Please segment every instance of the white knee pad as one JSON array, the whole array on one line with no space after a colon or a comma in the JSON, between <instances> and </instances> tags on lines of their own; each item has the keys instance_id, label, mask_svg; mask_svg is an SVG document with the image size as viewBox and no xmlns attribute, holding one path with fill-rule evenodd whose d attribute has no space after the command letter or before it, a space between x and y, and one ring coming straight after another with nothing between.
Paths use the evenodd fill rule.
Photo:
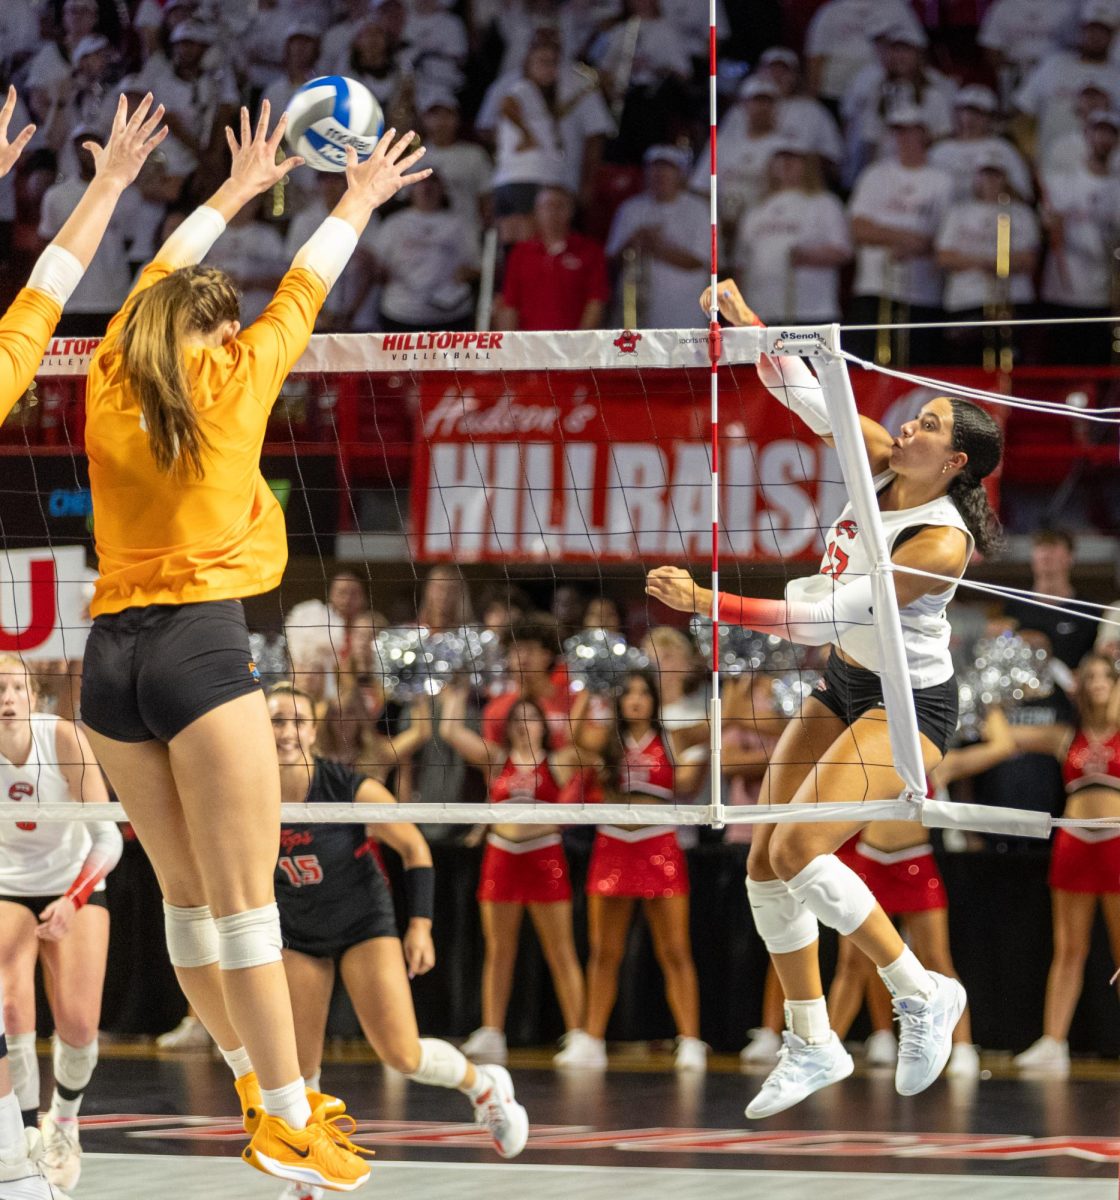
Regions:
<instances>
[{"instance_id":1,"label":"white knee pad","mask_svg":"<svg viewBox=\"0 0 1120 1200\"><path fill-rule=\"evenodd\" d=\"M218 960L222 970L245 969L282 961L282 940L278 906L274 903L264 907L217 918Z\"/></svg>"},{"instance_id":2,"label":"white knee pad","mask_svg":"<svg viewBox=\"0 0 1120 1200\"><path fill-rule=\"evenodd\" d=\"M468 1061L460 1051L446 1042L438 1039L422 1038L419 1043L421 1052L419 1067L407 1077L420 1083L448 1088L456 1088L461 1085L468 1069Z\"/></svg>"},{"instance_id":3,"label":"white knee pad","mask_svg":"<svg viewBox=\"0 0 1120 1200\"><path fill-rule=\"evenodd\" d=\"M164 902L165 934L170 960L173 966L185 968L203 967L219 961L218 933L209 906L191 907L175 907Z\"/></svg>"},{"instance_id":4,"label":"white knee pad","mask_svg":"<svg viewBox=\"0 0 1120 1200\"><path fill-rule=\"evenodd\" d=\"M757 881L747 877L746 888L756 928L770 953L775 954L794 952L812 944L819 937L816 917L792 894L782 880Z\"/></svg>"},{"instance_id":5,"label":"white knee pad","mask_svg":"<svg viewBox=\"0 0 1120 1200\"><path fill-rule=\"evenodd\" d=\"M39 1063L36 1051L36 1033L7 1035L8 1053L13 1088L20 1110L37 1110L40 1102L40 1078Z\"/></svg>"},{"instance_id":6,"label":"white knee pad","mask_svg":"<svg viewBox=\"0 0 1120 1200\"><path fill-rule=\"evenodd\" d=\"M800 872L787 882L788 890L821 922L843 935L849 935L861 926L876 906L875 898L863 880L833 854L817 856Z\"/></svg>"},{"instance_id":7,"label":"white knee pad","mask_svg":"<svg viewBox=\"0 0 1120 1200\"><path fill-rule=\"evenodd\" d=\"M72 1046L63 1041L56 1032L53 1038L53 1069L56 1084L78 1093L84 1092L91 1078L98 1060L99 1044L96 1037L87 1045L78 1047Z\"/></svg>"}]
</instances>

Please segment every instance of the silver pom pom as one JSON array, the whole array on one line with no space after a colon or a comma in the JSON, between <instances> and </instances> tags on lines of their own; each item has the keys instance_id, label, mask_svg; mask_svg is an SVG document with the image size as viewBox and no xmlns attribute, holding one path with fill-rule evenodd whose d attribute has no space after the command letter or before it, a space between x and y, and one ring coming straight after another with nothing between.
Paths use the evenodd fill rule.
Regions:
<instances>
[{"instance_id":1,"label":"silver pom pom","mask_svg":"<svg viewBox=\"0 0 1120 1200\"><path fill-rule=\"evenodd\" d=\"M446 632L434 633L423 627L406 627L384 629L374 639L374 670L388 698L400 702L407 702L424 695L435 696L459 673L469 672L473 680L481 676L484 666L484 652L480 631L469 628Z\"/></svg>"},{"instance_id":2,"label":"silver pom pom","mask_svg":"<svg viewBox=\"0 0 1120 1200\"><path fill-rule=\"evenodd\" d=\"M759 633L736 624L727 624L720 622L720 658L719 667L721 674L736 677L748 671L781 672L796 672L805 660L805 648L790 643L776 636ZM712 620L695 614L691 619L690 628L702 659L708 664L712 658Z\"/></svg>"},{"instance_id":3,"label":"silver pom pom","mask_svg":"<svg viewBox=\"0 0 1120 1200\"><path fill-rule=\"evenodd\" d=\"M960 731L966 740L978 740L986 708L996 704L1008 710L1030 700L1051 696L1054 686L1048 652L1040 647L1035 647L1018 634L1007 632L994 637L979 639L974 645L974 661L959 677L958 686L960 701Z\"/></svg>"},{"instance_id":4,"label":"silver pom pom","mask_svg":"<svg viewBox=\"0 0 1120 1200\"><path fill-rule=\"evenodd\" d=\"M566 640L563 645L564 655L573 691L588 690L592 693L618 695L622 689L623 678L628 671L646 668L650 665L649 658L637 648L629 645L621 634L599 629L586 629Z\"/></svg>"},{"instance_id":5,"label":"silver pom pom","mask_svg":"<svg viewBox=\"0 0 1120 1200\"><path fill-rule=\"evenodd\" d=\"M776 711L785 718L791 719L799 714L803 702L812 692L816 682L819 677L816 672L787 671L773 677L771 694Z\"/></svg>"}]
</instances>

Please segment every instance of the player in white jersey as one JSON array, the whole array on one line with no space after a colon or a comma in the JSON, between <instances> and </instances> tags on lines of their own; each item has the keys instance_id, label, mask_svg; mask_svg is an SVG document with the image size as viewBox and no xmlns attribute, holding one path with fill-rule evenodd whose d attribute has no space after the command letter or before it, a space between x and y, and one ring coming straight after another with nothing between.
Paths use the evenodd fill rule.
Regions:
<instances>
[{"instance_id":1,"label":"player in white jersey","mask_svg":"<svg viewBox=\"0 0 1120 1200\"><path fill-rule=\"evenodd\" d=\"M748 863L747 890L756 925L773 959L786 999L786 1029L780 1061L746 1111L750 1118L772 1116L852 1072L852 1060L829 1025L818 959L818 920L837 930L874 961L892 996L901 1031L895 1088L906 1096L924 1090L939 1075L950 1055L952 1033L966 1004L960 982L926 970L901 938L865 883L834 853L867 824L854 809L852 821L762 826L754 835ZM784 602L719 595L719 617L807 644L832 646L824 676L778 740L761 794L768 803L853 801L898 795L904 786L893 765L874 628L873 557L849 505L831 528L819 574L789 583ZM991 550L1000 532L980 481L998 466L1002 452L1001 431L989 415L973 404L943 396L931 399L895 438L876 422L860 418L888 548L895 564L958 579L975 548ZM945 611L957 585L899 572L894 580L926 773L940 762L957 723L957 698ZM804 360L762 358L757 372L769 391L829 444L833 436L820 384ZM661 566L648 575L646 591L674 609L710 612L713 596L680 568ZM733 282L718 284L719 310L733 325L759 324Z\"/></svg>"},{"instance_id":2,"label":"player in white jersey","mask_svg":"<svg viewBox=\"0 0 1120 1200\"><path fill-rule=\"evenodd\" d=\"M36 692L29 671L16 655L0 654L0 799L26 804L28 820L0 823L0 965L13 1085L27 1128L36 1127L40 1097L39 1065L36 1050L35 970L42 962L55 1029L53 1049L54 1090L49 1111L43 1119L44 1173L55 1186L69 1189L78 1181L81 1166L77 1116L98 1056L98 1031L109 934L109 916L104 896L104 879L120 858L123 839L113 822L35 822L35 810L40 804L107 802L107 788L84 734L71 722L36 712Z\"/></svg>"}]
</instances>

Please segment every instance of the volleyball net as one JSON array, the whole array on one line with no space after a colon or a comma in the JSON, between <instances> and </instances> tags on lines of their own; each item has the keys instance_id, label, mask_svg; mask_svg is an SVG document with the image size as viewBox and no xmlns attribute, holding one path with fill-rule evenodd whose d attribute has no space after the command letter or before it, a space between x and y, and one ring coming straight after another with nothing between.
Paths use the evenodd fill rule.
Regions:
<instances>
[{"instance_id":1,"label":"volleyball net","mask_svg":"<svg viewBox=\"0 0 1120 1200\"><path fill-rule=\"evenodd\" d=\"M510 653L519 626L508 611L547 609L560 589L573 588L596 613L556 634L552 734L563 742L575 725L609 727L627 670L694 675L695 664L662 662L655 630L666 625L687 634L707 661L708 682L689 692L706 698L708 779L687 803L606 803L594 787L575 789L562 804L468 803L459 795L362 808L366 822L700 825L854 819L902 819L1038 836L1051 830L1047 814L929 801L890 564L859 424L861 412L895 429L935 393L961 394L989 405L1000 400L977 371L932 380L848 360L838 326L723 330L714 345L708 330L598 331L571 333L393 333L317 336L282 391L266 435L261 467L287 516L291 562L279 594L246 602L255 655L267 682L289 681L312 692L338 724L376 728L386 769L398 768L391 735L448 686L469 690L475 717L520 686ZM644 572L663 563L688 564L705 583L716 530L724 591L778 597L792 577L818 571L830 523L849 500L859 527L874 547L875 631L898 794L819 798L809 805L726 805L720 763L729 723L774 732L793 719L821 673L821 659L771 637L671 612L643 595ZM0 652L21 655L61 714L74 708L92 576L92 515L83 445L84 375L96 341L56 338L33 387L0 430L3 573L0 577ZM760 355L806 357L820 378L836 442L832 450L762 388L753 367ZM325 601L337 565L355 574L373 610L344 623ZM286 806L287 820L354 821L352 805ZM95 806L37 806L35 820L105 819ZM718 439L711 440L711 352L718 351ZM434 570L453 597L437 614L426 581ZM750 700L721 721L720 697L734 686ZM0 797L0 819L26 819L29 805ZM610 604L625 613L617 629Z\"/></svg>"}]
</instances>

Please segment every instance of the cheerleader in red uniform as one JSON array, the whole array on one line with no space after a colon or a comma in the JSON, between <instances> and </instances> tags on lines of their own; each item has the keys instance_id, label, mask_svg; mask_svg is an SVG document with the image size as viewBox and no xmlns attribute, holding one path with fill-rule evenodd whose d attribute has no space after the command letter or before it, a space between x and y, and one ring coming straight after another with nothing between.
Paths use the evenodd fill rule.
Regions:
<instances>
[{"instance_id":1,"label":"cheerleader in red uniform","mask_svg":"<svg viewBox=\"0 0 1120 1200\"><path fill-rule=\"evenodd\" d=\"M1049 879L1052 900L1053 952L1045 996L1042 1037L1013 1061L1020 1069L1066 1074L1069 1069L1068 1032L1083 985L1083 977L1098 901L1102 909L1115 962L1120 963L1120 828L1060 829L1054 834ZM1078 669L1076 698L1080 719L1076 730L1067 726L1014 727L1013 733L1020 752L1053 753L1062 763L1067 799L1064 815L1071 818L1120 818L1120 690L1115 663L1109 658L1093 652L1083 659Z\"/></svg>"},{"instance_id":2,"label":"cheerleader in red uniform","mask_svg":"<svg viewBox=\"0 0 1120 1200\"><path fill-rule=\"evenodd\" d=\"M923 963L946 976L958 977L951 958L947 893L925 829L909 821L875 821L838 851L838 857L864 880L888 916L899 919L908 944ZM894 1066L897 1056L889 994L869 962L846 937L840 939L836 972L827 1003L832 1027L842 1039L866 998L874 1032L866 1045L868 1064ZM985 719L982 742L950 750L929 775L930 795L943 798L950 784L991 769L1018 752L1011 729L1001 709L991 709ZM980 1073L979 1053L973 1043L967 1007L952 1034L953 1046L946 1071L950 1078L977 1079Z\"/></svg>"},{"instance_id":3,"label":"cheerleader in red uniform","mask_svg":"<svg viewBox=\"0 0 1120 1200\"><path fill-rule=\"evenodd\" d=\"M686 862L672 826L600 826L594 845L587 882L590 953L587 981L586 1037L557 1056L558 1064L568 1066L605 1066L605 1030L617 996L618 980L636 900L641 900L665 981L667 998L679 1033L675 1064L681 1070L703 1070L706 1066L706 1048L699 1038L699 992L689 933L689 880ZM685 778L686 768L676 768L657 716L660 706L656 677L645 670L628 673L617 706L617 735L606 756L617 761L608 771L607 795L616 802L645 804L672 801L677 791L687 794L695 790L695 780Z\"/></svg>"},{"instance_id":4,"label":"cheerleader in red uniform","mask_svg":"<svg viewBox=\"0 0 1120 1200\"><path fill-rule=\"evenodd\" d=\"M461 1048L470 1057L503 1064L507 1057L505 1026L523 915L527 909L537 933L553 982L569 1041L580 1039L584 1005L584 982L574 944L570 881L559 826L499 823L489 827L477 894L485 941L482 988L482 1024ZM557 803L563 787L589 764L574 746L552 751L547 717L536 702L520 697L507 712L502 742L488 741L466 726L466 689L446 688L440 699L440 733L449 745L486 776L491 803Z\"/></svg>"}]
</instances>

